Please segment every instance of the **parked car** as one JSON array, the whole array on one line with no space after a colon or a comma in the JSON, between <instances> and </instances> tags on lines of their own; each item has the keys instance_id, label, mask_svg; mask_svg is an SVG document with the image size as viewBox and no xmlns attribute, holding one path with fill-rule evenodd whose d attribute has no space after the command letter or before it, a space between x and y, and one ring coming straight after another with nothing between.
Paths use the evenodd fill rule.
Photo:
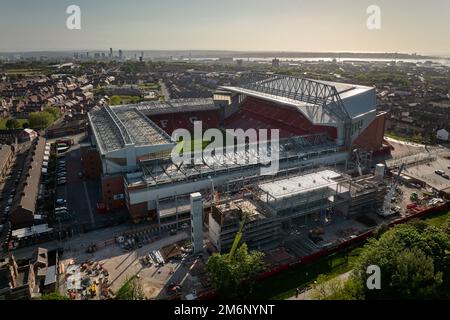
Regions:
<instances>
[{"instance_id":1,"label":"parked car","mask_svg":"<svg viewBox=\"0 0 450 320\"><path fill-rule=\"evenodd\" d=\"M59 205L63 205L67 203L68 202L64 199L60 198L56 200L56 204Z\"/></svg>"},{"instance_id":2,"label":"parked car","mask_svg":"<svg viewBox=\"0 0 450 320\"><path fill-rule=\"evenodd\" d=\"M442 176L443 175L446 173L442 170L436 170L435 173Z\"/></svg>"},{"instance_id":3,"label":"parked car","mask_svg":"<svg viewBox=\"0 0 450 320\"><path fill-rule=\"evenodd\" d=\"M443 174L442 177L448 180L450 180L450 176L446 174Z\"/></svg>"}]
</instances>

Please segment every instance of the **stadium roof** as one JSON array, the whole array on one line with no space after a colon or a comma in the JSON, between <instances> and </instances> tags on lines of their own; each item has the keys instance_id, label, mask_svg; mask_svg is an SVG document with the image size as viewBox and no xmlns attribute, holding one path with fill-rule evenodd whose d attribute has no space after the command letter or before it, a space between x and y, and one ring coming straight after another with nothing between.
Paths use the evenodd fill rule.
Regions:
<instances>
[{"instance_id":1,"label":"stadium roof","mask_svg":"<svg viewBox=\"0 0 450 320\"><path fill-rule=\"evenodd\" d=\"M223 89L295 107L313 122L319 124L334 123L338 120L345 121L376 110L376 105L375 92L374 88L356 85L324 81L314 80L290 76L269 74L250 74L248 80L242 85L238 87L220 87Z\"/></svg>"},{"instance_id":2,"label":"stadium roof","mask_svg":"<svg viewBox=\"0 0 450 320\"><path fill-rule=\"evenodd\" d=\"M168 135L141 112L135 108L118 106L114 107L93 108L94 110L88 113L89 120L95 136L98 142L100 149L103 154L121 149L128 145L143 146L167 144L171 144L171 137Z\"/></svg>"},{"instance_id":3,"label":"stadium roof","mask_svg":"<svg viewBox=\"0 0 450 320\"><path fill-rule=\"evenodd\" d=\"M161 114L171 113L186 112L204 111L211 110L216 110L220 108L214 105L214 102L212 98L192 98L188 99L177 99L166 101L152 101L128 105L122 107L136 109L140 111L146 115Z\"/></svg>"}]
</instances>

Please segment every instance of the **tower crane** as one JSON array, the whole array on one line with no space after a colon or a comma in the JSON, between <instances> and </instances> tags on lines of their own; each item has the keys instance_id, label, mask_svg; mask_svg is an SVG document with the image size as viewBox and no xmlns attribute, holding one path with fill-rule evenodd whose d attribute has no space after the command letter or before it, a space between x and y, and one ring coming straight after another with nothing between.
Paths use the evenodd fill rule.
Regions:
<instances>
[{"instance_id":1,"label":"tower crane","mask_svg":"<svg viewBox=\"0 0 450 320\"><path fill-rule=\"evenodd\" d=\"M239 243L242 237L243 233L243 229L247 220L247 213L246 211L241 209L243 213L243 217L244 216L240 223L240 227L236 235L231 248L229 255L230 259L233 259Z\"/></svg>"},{"instance_id":2,"label":"tower crane","mask_svg":"<svg viewBox=\"0 0 450 320\"><path fill-rule=\"evenodd\" d=\"M394 178L389 188L390 188L387 194L386 195L384 200L382 212L381 211L382 216L386 217L392 214L391 211L391 201L396 191L399 182L399 178L405 166L404 162L400 168L397 175Z\"/></svg>"}]
</instances>

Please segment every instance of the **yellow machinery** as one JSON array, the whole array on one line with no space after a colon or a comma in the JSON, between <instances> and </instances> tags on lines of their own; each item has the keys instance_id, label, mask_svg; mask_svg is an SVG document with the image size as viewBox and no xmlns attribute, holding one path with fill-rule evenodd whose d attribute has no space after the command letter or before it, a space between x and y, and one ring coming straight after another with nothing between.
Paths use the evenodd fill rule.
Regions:
<instances>
[{"instance_id":1,"label":"yellow machinery","mask_svg":"<svg viewBox=\"0 0 450 320\"><path fill-rule=\"evenodd\" d=\"M241 209L243 213L243 219L240 224L240 227L236 235L231 248L229 255L230 258L233 259L238 246L240 241L242 237L243 229L247 219L247 213L246 211Z\"/></svg>"}]
</instances>

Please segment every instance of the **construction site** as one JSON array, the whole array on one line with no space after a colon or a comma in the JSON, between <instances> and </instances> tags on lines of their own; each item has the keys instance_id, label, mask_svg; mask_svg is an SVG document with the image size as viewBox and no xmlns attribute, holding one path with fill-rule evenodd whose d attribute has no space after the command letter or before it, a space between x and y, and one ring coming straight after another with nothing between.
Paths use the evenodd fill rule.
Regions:
<instances>
[{"instance_id":1,"label":"construction site","mask_svg":"<svg viewBox=\"0 0 450 320\"><path fill-rule=\"evenodd\" d=\"M450 184L446 174L450 159L444 148L408 145L384 139L384 113L377 112L374 88L274 75L257 76L239 87L223 87L209 100L185 100L99 108L89 114L93 152L99 153L103 196L107 207L127 207L132 222L140 226L116 235L106 245L100 244L88 254L84 253L75 261L68 261L68 265L78 265L98 276L107 272L112 297L130 277L138 277L148 299L172 298L195 299L211 291L205 269L208 257L215 252L228 253L236 250L236 244L245 242L250 250L264 251L267 268L261 278L307 263L363 242L381 226L387 227L449 208L448 193ZM203 156L200 163L174 163L168 155L175 144L169 135L177 128L192 130L193 122L189 120L192 113L207 128L280 128L280 138L275 151L278 155L279 170L271 175L260 174L266 160L247 149ZM83 290L94 291L90 280L85 280L88 286ZM105 282L94 279L94 284ZM144 132L141 126L149 126Z\"/></svg>"}]
</instances>

